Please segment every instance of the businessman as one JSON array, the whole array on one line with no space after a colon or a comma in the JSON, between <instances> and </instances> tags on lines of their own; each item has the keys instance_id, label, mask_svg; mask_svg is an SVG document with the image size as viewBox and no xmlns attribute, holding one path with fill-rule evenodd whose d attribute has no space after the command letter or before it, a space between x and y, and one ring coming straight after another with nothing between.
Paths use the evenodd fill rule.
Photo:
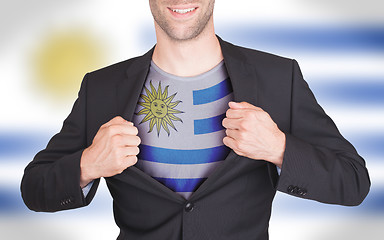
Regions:
<instances>
[{"instance_id":1,"label":"businessman","mask_svg":"<svg viewBox=\"0 0 384 240\"><path fill-rule=\"evenodd\" d=\"M332 204L357 205L361 203L369 191L370 181L364 161L349 142L343 138L332 121L318 104L303 78L297 61L233 45L215 35L213 19L214 0L148 0L154 20L157 44L144 55L89 73L84 77L78 97L60 132L53 137L45 149L38 153L25 170L21 186L23 200L31 210L52 212L87 206L94 196L101 176L105 178L113 200L115 220L120 229L119 239L268 239L268 226L273 198L277 190L299 197Z\"/></svg>"}]
</instances>

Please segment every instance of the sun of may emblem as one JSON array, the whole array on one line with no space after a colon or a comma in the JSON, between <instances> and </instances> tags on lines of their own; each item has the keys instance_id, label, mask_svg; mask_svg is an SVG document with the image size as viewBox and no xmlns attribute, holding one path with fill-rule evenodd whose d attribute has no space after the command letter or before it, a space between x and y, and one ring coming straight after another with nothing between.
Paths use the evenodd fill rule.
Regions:
<instances>
[{"instance_id":1,"label":"sun of may emblem","mask_svg":"<svg viewBox=\"0 0 384 240\"><path fill-rule=\"evenodd\" d=\"M173 114L183 113L184 112L174 109L181 101L172 102L173 98L175 97L176 93L168 97L168 87L167 85L162 93L161 82L159 82L158 90L156 90L151 81L150 84L151 91L144 86L145 91L147 95L141 94L140 97L145 101L137 103L143 107L136 115L146 115L139 124L149 121L149 129L148 134L152 131L156 124L157 134L159 137L161 127L170 135L168 125L177 131L177 130L172 121L183 121Z\"/></svg>"}]
</instances>

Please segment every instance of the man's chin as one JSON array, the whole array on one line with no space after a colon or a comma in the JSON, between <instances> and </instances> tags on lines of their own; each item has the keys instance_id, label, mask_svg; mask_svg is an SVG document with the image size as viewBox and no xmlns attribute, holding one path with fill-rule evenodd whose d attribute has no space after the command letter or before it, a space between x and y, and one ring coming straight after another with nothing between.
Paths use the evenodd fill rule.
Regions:
<instances>
[{"instance_id":1,"label":"man's chin","mask_svg":"<svg viewBox=\"0 0 384 240\"><path fill-rule=\"evenodd\" d=\"M197 39L203 34L203 30L197 29L193 29L193 30L181 32L182 31L176 32L176 31L168 33L166 32L167 37L173 41L178 42L186 42Z\"/></svg>"}]
</instances>

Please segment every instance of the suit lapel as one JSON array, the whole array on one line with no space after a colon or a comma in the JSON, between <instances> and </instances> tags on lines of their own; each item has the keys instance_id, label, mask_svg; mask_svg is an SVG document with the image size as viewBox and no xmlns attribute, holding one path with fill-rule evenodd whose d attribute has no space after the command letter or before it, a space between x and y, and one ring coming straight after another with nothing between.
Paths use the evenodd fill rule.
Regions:
<instances>
[{"instance_id":1,"label":"suit lapel","mask_svg":"<svg viewBox=\"0 0 384 240\"><path fill-rule=\"evenodd\" d=\"M254 105L257 105L257 89L258 79L256 71L254 67L250 65L246 55L242 53L240 48L229 43L225 41L218 37L221 47L224 58L225 65L230 78L233 89L234 97L234 101L240 102L243 101L248 102Z\"/></svg>"},{"instance_id":2,"label":"suit lapel","mask_svg":"<svg viewBox=\"0 0 384 240\"><path fill-rule=\"evenodd\" d=\"M137 58L133 59L126 71L126 77L119 82L117 86L117 99L118 113L122 115L123 118L129 121L132 121L133 115L142 89L146 79L148 73L153 52L154 48L153 48L142 56Z\"/></svg>"},{"instance_id":3,"label":"suit lapel","mask_svg":"<svg viewBox=\"0 0 384 240\"><path fill-rule=\"evenodd\" d=\"M234 100L238 102L245 101L257 105L257 75L253 67L247 63L246 56L241 53L238 48L229 43L224 41L219 37L218 37L223 55L226 68L233 88ZM239 158L239 157L232 149L229 154L223 162L202 184L191 196L189 200L193 201L199 198L208 192L218 179L223 177L227 172L234 169L234 165Z\"/></svg>"},{"instance_id":4,"label":"suit lapel","mask_svg":"<svg viewBox=\"0 0 384 240\"><path fill-rule=\"evenodd\" d=\"M132 121L139 97L146 80L149 70L154 48L153 48L142 56L137 58L133 59L126 71L126 77L117 84L117 106L118 112L125 120ZM183 197L177 194L159 182L140 170L136 166L131 166L121 174L114 176L115 178L133 185L147 189L152 189L152 194L159 194L174 201L183 202ZM131 176L137 176L132 178ZM129 181L125 180L129 179Z\"/></svg>"}]
</instances>

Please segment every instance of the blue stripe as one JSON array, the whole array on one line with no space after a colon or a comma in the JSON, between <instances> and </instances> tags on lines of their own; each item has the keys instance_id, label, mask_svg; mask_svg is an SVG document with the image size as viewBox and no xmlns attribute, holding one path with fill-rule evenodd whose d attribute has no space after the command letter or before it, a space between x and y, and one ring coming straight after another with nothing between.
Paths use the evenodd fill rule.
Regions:
<instances>
[{"instance_id":1,"label":"blue stripe","mask_svg":"<svg viewBox=\"0 0 384 240\"><path fill-rule=\"evenodd\" d=\"M320 79L313 82L315 83L310 83L311 88L317 97L321 98L325 101L340 102L344 102L347 104L357 104L355 103L364 104L384 104L384 76L380 79L368 79L364 77L357 79L356 78L352 81L347 79L332 79L332 81L328 80L322 80ZM331 83L324 84L324 82L329 82ZM344 83L348 82L348 84Z\"/></svg>"},{"instance_id":2,"label":"blue stripe","mask_svg":"<svg viewBox=\"0 0 384 240\"><path fill-rule=\"evenodd\" d=\"M228 77L227 79L211 87L204 89L198 90L194 90L193 93L193 104L196 105L204 104L212 102L220 99L226 96L232 92L232 87Z\"/></svg>"},{"instance_id":3,"label":"blue stripe","mask_svg":"<svg viewBox=\"0 0 384 240\"><path fill-rule=\"evenodd\" d=\"M201 119L194 120L194 134L196 135L210 133L222 130L224 128L222 125L222 120L225 118L226 114L222 114L211 118Z\"/></svg>"},{"instance_id":4,"label":"blue stripe","mask_svg":"<svg viewBox=\"0 0 384 240\"><path fill-rule=\"evenodd\" d=\"M384 155L384 136L379 134L375 135L371 135L367 136L358 135L348 136L345 135L346 139L350 141L356 149L361 156L367 160L369 160L366 158L378 157L381 161L382 159L382 155Z\"/></svg>"},{"instance_id":5,"label":"blue stripe","mask_svg":"<svg viewBox=\"0 0 384 240\"><path fill-rule=\"evenodd\" d=\"M164 148L150 146L141 144L143 145L139 145L140 151L138 158L144 160L155 162L173 164L199 164L215 162L223 160L226 158L229 152L229 148L224 145L216 147L203 149L191 150L168 149Z\"/></svg>"},{"instance_id":6,"label":"blue stripe","mask_svg":"<svg viewBox=\"0 0 384 240\"><path fill-rule=\"evenodd\" d=\"M47 144L50 137L48 134L43 133L37 133L29 132L31 133L9 132L2 132L0 135L0 157L19 156L36 154L39 151L46 147ZM1 157L0 160L1 162Z\"/></svg>"},{"instance_id":7,"label":"blue stripe","mask_svg":"<svg viewBox=\"0 0 384 240\"><path fill-rule=\"evenodd\" d=\"M206 178L202 178L184 179L162 178L159 178L155 177L153 178L155 179L163 184L172 190L176 192L194 192L199 186Z\"/></svg>"},{"instance_id":8,"label":"blue stripe","mask_svg":"<svg viewBox=\"0 0 384 240\"><path fill-rule=\"evenodd\" d=\"M22 210L26 209L26 208L20 196L20 192L14 191L13 189L11 190L8 188L0 188L0 211L1 213L8 212L13 212L16 210Z\"/></svg>"},{"instance_id":9,"label":"blue stripe","mask_svg":"<svg viewBox=\"0 0 384 240\"><path fill-rule=\"evenodd\" d=\"M225 28L217 28L217 32L226 40L247 47L261 49L265 51L276 51L277 48L290 50L297 49L318 51L347 52L352 50L365 52L369 51L373 52L384 51L384 27L346 27L320 26L307 28L305 27L267 26L258 28L253 26L232 27L225 26Z\"/></svg>"},{"instance_id":10,"label":"blue stripe","mask_svg":"<svg viewBox=\"0 0 384 240\"><path fill-rule=\"evenodd\" d=\"M363 202L359 207L362 210L367 211L371 211L375 213L382 212L380 213L384 213L384 187L381 183L381 185L376 184L377 187L374 188L370 190L369 194Z\"/></svg>"}]
</instances>

